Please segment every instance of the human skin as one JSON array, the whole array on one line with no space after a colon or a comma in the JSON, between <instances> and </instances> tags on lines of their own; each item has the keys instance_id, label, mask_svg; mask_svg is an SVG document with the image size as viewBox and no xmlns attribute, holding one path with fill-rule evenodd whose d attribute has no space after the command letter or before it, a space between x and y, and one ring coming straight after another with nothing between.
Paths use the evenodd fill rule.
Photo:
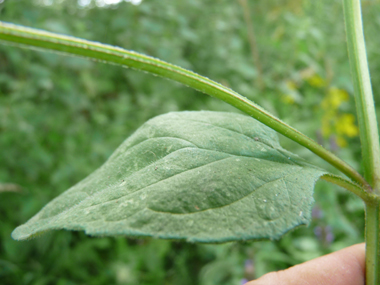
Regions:
<instances>
[{"instance_id":1,"label":"human skin","mask_svg":"<svg viewBox=\"0 0 380 285\"><path fill-rule=\"evenodd\" d=\"M269 273L256 280L247 283L244 285L293 285L297 284L308 285L365 285L365 244L361 243L338 251L312 260L295 266L285 270L276 272Z\"/></svg>"}]
</instances>

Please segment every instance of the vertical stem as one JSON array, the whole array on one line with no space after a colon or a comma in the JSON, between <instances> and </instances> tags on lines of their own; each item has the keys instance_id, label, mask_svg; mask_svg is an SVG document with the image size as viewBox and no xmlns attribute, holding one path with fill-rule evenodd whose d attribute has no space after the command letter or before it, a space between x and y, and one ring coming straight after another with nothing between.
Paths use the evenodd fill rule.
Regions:
<instances>
[{"instance_id":1,"label":"vertical stem","mask_svg":"<svg viewBox=\"0 0 380 285\"><path fill-rule=\"evenodd\" d=\"M366 230L365 234L366 246L366 285L375 285L380 284L380 230L379 226L380 218L380 207L379 203L373 204L366 203L366 224L365 226Z\"/></svg>"},{"instance_id":2,"label":"vertical stem","mask_svg":"<svg viewBox=\"0 0 380 285\"><path fill-rule=\"evenodd\" d=\"M380 162L379 139L378 129L369 72L364 38L362 21L360 0L343 0L345 21L346 26L348 50L355 93L355 99L362 146L362 157L364 164L365 178L372 186L375 194L380 194Z\"/></svg>"},{"instance_id":3,"label":"vertical stem","mask_svg":"<svg viewBox=\"0 0 380 285\"><path fill-rule=\"evenodd\" d=\"M362 21L360 0L343 0L347 36L347 40L350 63L354 86L356 107L357 111L362 147L362 158L364 163L365 179L370 183L373 188L375 195L380 195L380 158L378 130L371 84L365 46ZM366 285L376 285L380 284L380 206L379 202L375 200L371 202L366 202L365 232L366 244Z\"/></svg>"}]
</instances>

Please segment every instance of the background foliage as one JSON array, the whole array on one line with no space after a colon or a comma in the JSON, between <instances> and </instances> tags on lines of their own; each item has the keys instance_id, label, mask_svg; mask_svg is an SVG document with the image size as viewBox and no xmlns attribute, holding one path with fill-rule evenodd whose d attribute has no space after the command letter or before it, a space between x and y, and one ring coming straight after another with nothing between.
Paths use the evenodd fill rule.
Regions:
<instances>
[{"instance_id":1,"label":"background foliage","mask_svg":"<svg viewBox=\"0 0 380 285\"><path fill-rule=\"evenodd\" d=\"M326 183L318 182L315 192L316 201L311 225L286 234L280 241L269 241L204 245L148 239L136 240L124 238L90 238L79 232L52 232L27 242L15 242L10 237L11 230L31 217L46 203L93 171L104 162L117 146L146 120L162 113L181 110L200 110L237 111L224 103L172 82L131 70L80 59L4 46L0 47L0 183L15 183L23 188L0 186L0 279L3 284L239 284L244 279L256 278L269 271L282 269L326 253L363 241L363 204L359 199ZM144 0L140 3L123 2L107 6L110 1L70 0L0 0L0 20L6 21L116 45L151 55L195 71L230 87L258 103L285 121L317 140L360 170L360 151L345 40L341 2L337 0L203 1L199 0L169 1ZM380 57L379 50L380 0L363 1L363 15L375 100L379 104ZM311 154L286 139L282 139L284 147L321 166L333 170Z\"/></svg>"}]
</instances>

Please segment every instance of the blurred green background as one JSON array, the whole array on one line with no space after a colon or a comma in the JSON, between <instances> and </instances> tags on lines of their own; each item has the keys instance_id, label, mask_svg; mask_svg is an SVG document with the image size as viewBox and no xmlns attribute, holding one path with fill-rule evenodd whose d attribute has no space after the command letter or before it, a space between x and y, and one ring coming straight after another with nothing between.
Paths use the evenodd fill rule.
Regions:
<instances>
[{"instance_id":1,"label":"blurred green background","mask_svg":"<svg viewBox=\"0 0 380 285\"><path fill-rule=\"evenodd\" d=\"M345 247L363 241L364 217L362 201L343 190L323 182L317 182L314 196L316 201L310 226L296 229L277 241L267 241L205 245L149 239L107 238L91 238L80 232L56 231L25 242L14 242L10 236L13 229L30 218L48 202L100 166L120 143L149 118L171 111L190 110L215 110L239 112L227 104L170 81L135 71L82 59L0 45L0 184L0 284L241 284L244 279L250 280L273 270L278 270ZM190 69L228 86L254 101L319 142L358 169L362 169L359 141L345 39L341 0L260 0L256 1L234 0L131 1L57 0L0 0L0 20L98 41L138 51ZM362 1L365 29L375 100L379 104L380 56L380 0ZM327 164L287 139L281 138L283 146L312 162L333 172Z\"/></svg>"}]
</instances>

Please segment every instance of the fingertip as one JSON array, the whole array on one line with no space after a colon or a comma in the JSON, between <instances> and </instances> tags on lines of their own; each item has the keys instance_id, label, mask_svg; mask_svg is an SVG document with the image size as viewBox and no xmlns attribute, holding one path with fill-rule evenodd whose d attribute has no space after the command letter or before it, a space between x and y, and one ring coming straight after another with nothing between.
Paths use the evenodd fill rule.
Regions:
<instances>
[{"instance_id":1,"label":"fingertip","mask_svg":"<svg viewBox=\"0 0 380 285\"><path fill-rule=\"evenodd\" d=\"M328 285L365 285L365 244L361 243L338 251L295 266L283 271L269 273L256 280L248 282L244 285L277 285L300 284L317 285L321 284Z\"/></svg>"}]
</instances>

